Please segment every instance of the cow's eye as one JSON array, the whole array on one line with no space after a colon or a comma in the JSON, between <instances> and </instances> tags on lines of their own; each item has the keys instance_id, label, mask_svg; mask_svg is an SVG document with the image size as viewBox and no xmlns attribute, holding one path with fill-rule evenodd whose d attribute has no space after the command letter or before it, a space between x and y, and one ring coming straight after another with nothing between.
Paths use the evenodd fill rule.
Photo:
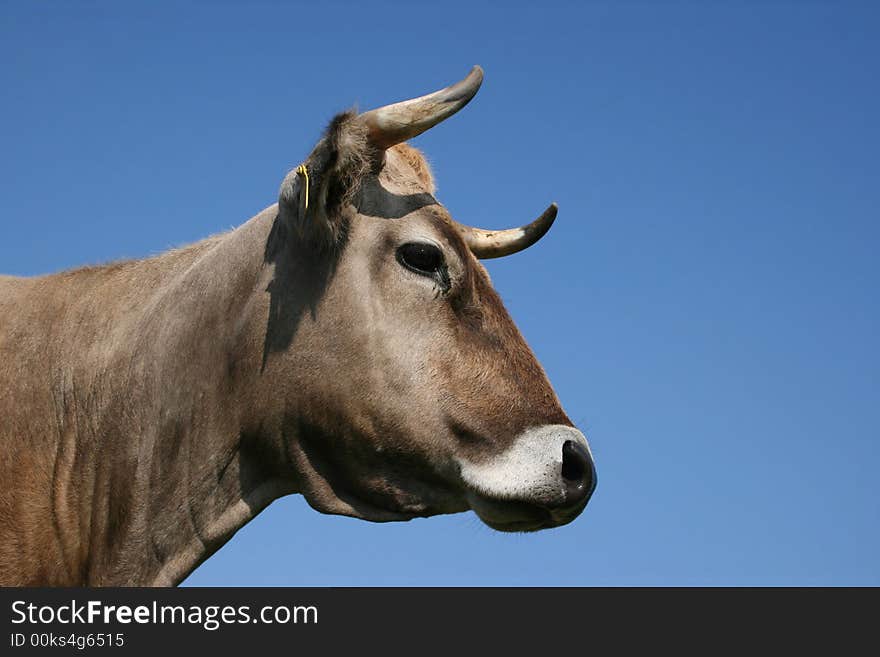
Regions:
<instances>
[{"instance_id":1,"label":"cow's eye","mask_svg":"<svg viewBox=\"0 0 880 657\"><path fill-rule=\"evenodd\" d=\"M420 274L431 276L437 276L444 267L444 259L441 250L433 244L421 242L405 243L397 249L397 259L404 266Z\"/></svg>"}]
</instances>

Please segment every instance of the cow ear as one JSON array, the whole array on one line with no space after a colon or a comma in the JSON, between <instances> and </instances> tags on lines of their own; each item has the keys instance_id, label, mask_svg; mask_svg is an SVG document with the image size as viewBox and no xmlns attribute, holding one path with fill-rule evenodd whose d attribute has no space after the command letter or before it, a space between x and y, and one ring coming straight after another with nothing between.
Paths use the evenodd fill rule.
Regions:
<instances>
[{"instance_id":1,"label":"cow ear","mask_svg":"<svg viewBox=\"0 0 880 657\"><path fill-rule=\"evenodd\" d=\"M323 137L303 164L289 173L282 183L279 195L279 213L293 228L301 239L311 242L317 247L337 245L346 228L345 209L357 193L361 178L381 161L382 152L369 143L366 125L357 120L356 112L350 111L338 115L332 120Z\"/></svg>"}]
</instances>

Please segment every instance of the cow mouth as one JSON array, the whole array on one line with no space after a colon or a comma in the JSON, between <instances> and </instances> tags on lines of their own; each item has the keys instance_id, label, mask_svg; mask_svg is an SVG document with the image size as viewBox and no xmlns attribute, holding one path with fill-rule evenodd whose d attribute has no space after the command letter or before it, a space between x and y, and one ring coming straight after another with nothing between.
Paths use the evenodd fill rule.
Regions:
<instances>
[{"instance_id":1,"label":"cow mouth","mask_svg":"<svg viewBox=\"0 0 880 657\"><path fill-rule=\"evenodd\" d=\"M521 501L489 498L474 492L470 492L467 497L472 509L484 524L495 530L503 532L533 532L565 525L577 518L586 506L586 501L578 508L566 510L556 509Z\"/></svg>"}]
</instances>

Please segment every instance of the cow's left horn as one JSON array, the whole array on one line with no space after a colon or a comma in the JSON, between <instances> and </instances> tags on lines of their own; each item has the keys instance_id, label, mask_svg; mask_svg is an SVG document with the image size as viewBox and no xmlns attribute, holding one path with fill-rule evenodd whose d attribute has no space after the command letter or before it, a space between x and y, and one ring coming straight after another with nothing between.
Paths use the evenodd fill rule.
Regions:
<instances>
[{"instance_id":1,"label":"cow's left horn","mask_svg":"<svg viewBox=\"0 0 880 657\"><path fill-rule=\"evenodd\" d=\"M457 83L446 88L421 97L389 105L366 112L359 117L367 126L370 141L379 148L386 149L394 145L415 137L449 117L465 106L477 92L482 82L483 74L481 67L475 65L466 78Z\"/></svg>"},{"instance_id":2,"label":"cow's left horn","mask_svg":"<svg viewBox=\"0 0 880 657\"><path fill-rule=\"evenodd\" d=\"M456 224L467 245L477 258L486 259L501 257L516 253L529 247L546 234L556 218L558 207L556 203L552 203L536 220L529 224L518 228L503 230L487 230L468 226L460 224Z\"/></svg>"}]
</instances>

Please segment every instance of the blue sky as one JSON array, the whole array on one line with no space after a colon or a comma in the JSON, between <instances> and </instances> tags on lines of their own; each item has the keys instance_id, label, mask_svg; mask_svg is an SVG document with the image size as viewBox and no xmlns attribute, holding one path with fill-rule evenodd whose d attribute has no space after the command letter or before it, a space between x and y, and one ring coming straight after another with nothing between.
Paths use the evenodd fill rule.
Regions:
<instances>
[{"instance_id":1,"label":"blue sky","mask_svg":"<svg viewBox=\"0 0 880 657\"><path fill-rule=\"evenodd\" d=\"M556 199L561 213L549 236L528 252L487 264L496 286L549 375L566 409L592 441L600 484L586 512L570 526L531 535L494 534L471 513L384 525L317 514L298 495L276 502L188 579L192 585L377 585L880 584L880 385L878 286L880 109L880 12L867 3L424 3L190 3L4 2L0 15L0 272L24 276L125 257L144 257L237 225L274 200L282 176L305 156L334 112L356 104L364 109L433 90L462 77L475 62L487 72L482 90L465 111L415 141L433 162L441 201L462 221L494 228L523 223Z\"/></svg>"}]
</instances>

